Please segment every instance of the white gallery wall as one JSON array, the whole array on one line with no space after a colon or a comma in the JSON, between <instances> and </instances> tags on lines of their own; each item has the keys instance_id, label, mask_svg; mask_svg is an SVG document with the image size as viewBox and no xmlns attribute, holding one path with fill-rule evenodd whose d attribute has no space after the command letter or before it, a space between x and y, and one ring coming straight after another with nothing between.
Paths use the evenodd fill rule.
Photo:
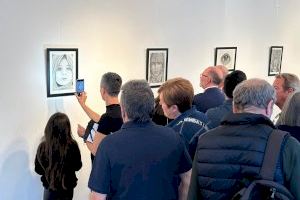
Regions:
<instances>
[{"instance_id":1,"label":"white gallery wall","mask_svg":"<svg viewBox=\"0 0 300 200\"><path fill-rule=\"evenodd\" d=\"M81 109L74 96L47 98L46 85L46 58L45 49L50 47L79 48L79 78L84 78L88 97L87 104L100 113L106 110L99 93L99 81L102 74L111 71L119 73L125 81L132 79L144 79L146 74L146 48L169 48L168 78L181 76L192 81L196 92L201 91L199 87L199 75L204 68L214 64L214 47L237 46L236 68L245 71L249 78L260 77L272 82L275 77L268 77L269 46L284 46L282 66L282 72L291 72L300 75L299 59L300 45L299 7L300 1L296 0L171 0L154 0L150 1L132 0L0 0L0 92L0 199L7 200L16 199L37 200L42 198L42 185L34 171L34 157L46 123L50 115L58 111L67 113L71 121L74 135L80 146L84 166L78 173L78 185L75 190L74 199L87 199L89 191L87 184L91 167L89 154L76 132L77 124L87 125L88 118Z\"/></svg>"}]
</instances>

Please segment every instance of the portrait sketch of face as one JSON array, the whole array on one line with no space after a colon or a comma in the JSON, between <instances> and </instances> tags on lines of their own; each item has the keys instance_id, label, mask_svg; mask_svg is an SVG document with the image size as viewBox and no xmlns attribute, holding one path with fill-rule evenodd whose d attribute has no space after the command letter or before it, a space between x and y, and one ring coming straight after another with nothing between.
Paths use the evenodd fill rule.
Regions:
<instances>
[{"instance_id":1,"label":"portrait sketch of face","mask_svg":"<svg viewBox=\"0 0 300 200\"><path fill-rule=\"evenodd\" d=\"M149 79L150 83L160 83L164 81L164 59L165 61L164 54L162 53L152 53L150 56L150 75Z\"/></svg>"},{"instance_id":2,"label":"portrait sketch of face","mask_svg":"<svg viewBox=\"0 0 300 200\"><path fill-rule=\"evenodd\" d=\"M281 62L282 50L280 49L273 49L271 56L271 65L270 72L276 73L280 71Z\"/></svg>"},{"instance_id":3,"label":"portrait sketch of face","mask_svg":"<svg viewBox=\"0 0 300 200\"><path fill-rule=\"evenodd\" d=\"M229 54L227 53L223 54L221 57L221 61L222 65L226 66L227 65L231 62L231 58Z\"/></svg>"},{"instance_id":4,"label":"portrait sketch of face","mask_svg":"<svg viewBox=\"0 0 300 200\"><path fill-rule=\"evenodd\" d=\"M218 47L216 48L215 57L215 65L222 65L226 67L229 71L234 71L235 69L235 61L237 48L235 47Z\"/></svg>"},{"instance_id":5,"label":"portrait sketch of face","mask_svg":"<svg viewBox=\"0 0 300 200\"><path fill-rule=\"evenodd\" d=\"M53 57L54 62L53 63L53 76L52 74L53 80L53 89L55 90L64 89L68 89L72 88L74 84L73 79L73 66L72 55L63 54L61 55L52 55Z\"/></svg>"},{"instance_id":6,"label":"portrait sketch of face","mask_svg":"<svg viewBox=\"0 0 300 200\"><path fill-rule=\"evenodd\" d=\"M78 77L78 49L68 48L70 49L64 48L48 48L47 51L47 97L63 96L70 95L74 95L76 88L76 80Z\"/></svg>"},{"instance_id":7,"label":"portrait sketch of face","mask_svg":"<svg viewBox=\"0 0 300 200\"><path fill-rule=\"evenodd\" d=\"M146 79L151 87L158 87L167 80L167 76L168 58L168 48L148 48L147 50L146 59L147 63L146 64Z\"/></svg>"}]
</instances>

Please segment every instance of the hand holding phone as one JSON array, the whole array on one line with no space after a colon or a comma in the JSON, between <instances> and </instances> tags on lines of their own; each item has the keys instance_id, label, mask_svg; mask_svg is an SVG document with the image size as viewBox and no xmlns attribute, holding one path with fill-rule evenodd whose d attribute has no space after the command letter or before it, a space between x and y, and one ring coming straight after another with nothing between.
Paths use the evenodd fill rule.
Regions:
<instances>
[{"instance_id":1,"label":"hand holding phone","mask_svg":"<svg viewBox=\"0 0 300 200\"><path fill-rule=\"evenodd\" d=\"M84 93L84 79L77 79L76 82L76 92L78 95L79 97L83 91Z\"/></svg>"}]
</instances>

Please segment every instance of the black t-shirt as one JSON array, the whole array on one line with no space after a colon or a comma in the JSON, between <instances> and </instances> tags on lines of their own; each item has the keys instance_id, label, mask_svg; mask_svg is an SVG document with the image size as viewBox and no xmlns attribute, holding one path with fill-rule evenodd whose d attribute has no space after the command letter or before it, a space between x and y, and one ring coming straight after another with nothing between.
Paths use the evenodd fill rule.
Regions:
<instances>
[{"instance_id":1,"label":"black t-shirt","mask_svg":"<svg viewBox=\"0 0 300 200\"><path fill-rule=\"evenodd\" d=\"M100 119L98 123L98 127L97 131L103 134L108 135L112 133L113 132L118 131L121 127L123 123L123 121L121 115L121 109L119 104L114 104L106 106L106 113L103 114Z\"/></svg>"},{"instance_id":2,"label":"black t-shirt","mask_svg":"<svg viewBox=\"0 0 300 200\"><path fill-rule=\"evenodd\" d=\"M191 169L191 159L178 133L174 132L171 128L156 125L152 122L144 123L126 122L121 129L113 134L106 137L102 142L96 155L89 181L89 188L94 191L99 193L106 194L113 200L119 199L130 200L165 200L178 199L178 186L173 184L174 176L184 173Z\"/></svg>"},{"instance_id":3,"label":"black t-shirt","mask_svg":"<svg viewBox=\"0 0 300 200\"><path fill-rule=\"evenodd\" d=\"M123 120L121 116L121 109L119 104L114 104L106 106L106 113L103 114L100 119L98 123L98 126L97 131L105 135L108 135L112 133L113 132L118 131L121 127L123 123ZM91 120L89 123L87 130L89 133L90 129L93 127L94 122ZM91 153L91 158L93 162L94 157Z\"/></svg>"}]
</instances>

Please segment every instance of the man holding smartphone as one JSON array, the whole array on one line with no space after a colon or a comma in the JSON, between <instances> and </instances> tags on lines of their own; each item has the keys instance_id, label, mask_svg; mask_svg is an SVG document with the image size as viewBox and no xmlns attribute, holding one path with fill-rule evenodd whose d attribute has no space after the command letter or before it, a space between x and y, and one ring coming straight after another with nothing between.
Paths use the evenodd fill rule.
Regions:
<instances>
[{"instance_id":1,"label":"man holding smartphone","mask_svg":"<svg viewBox=\"0 0 300 200\"><path fill-rule=\"evenodd\" d=\"M75 94L79 103L85 112L89 117L91 119L87 127L87 131L85 128L78 124L77 134L81 137L83 137L86 143L87 147L91 152L92 162L100 143L105 136L120 129L123 123L121 115L121 110L119 102L118 95L121 89L122 81L121 77L117 74L112 72L108 72L103 75L101 79L100 88L100 92L102 99L106 105L106 111L104 114L100 115L96 112L86 105L87 96L85 92L79 94Z\"/></svg>"}]
</instances>

